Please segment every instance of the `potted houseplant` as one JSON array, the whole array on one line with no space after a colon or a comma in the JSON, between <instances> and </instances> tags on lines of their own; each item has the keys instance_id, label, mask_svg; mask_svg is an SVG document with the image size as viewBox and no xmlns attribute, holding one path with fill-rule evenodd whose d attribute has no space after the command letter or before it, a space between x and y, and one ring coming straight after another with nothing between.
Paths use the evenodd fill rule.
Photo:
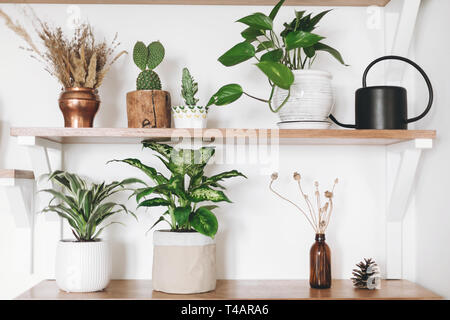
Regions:
<instances>
[{"instance_id":1,"label":"potted houseplant","mask_svg":"<svg viewBox=\"0 0 450 320\"><path fill-rule=\"evenodd\" d=\"M208 111L209 107L196 104L200 101L195 96L198 91L198 85L189 72L188 68L184 68L182 72L182 86L181 95L186 105L174 106L172 107L172 111L175 127L176 128L206 128Z\"/></svg>"},{"instance_id":2,"label":"potted houseplant","mask_svg":"<svg viewBox=\"0 0 450 320\"><path fill-rule=\"evenodd\" d=\"M283 128L327 128L330 124L328 120L334 102L331 81L332 76L328 72L310 69L316 59L318 53L322 51L327 52L337 59L341 64L345 64L339 51L321 42L325 38L312 32L318 23L330 10L324 11L314 16L303 11L295 12L295 18L289 23L284 23L285 28L279 36L274 32L273 22L284 0L280 0L268 16L262 13L255 13L237 21L248 26L241 34L245 40L233 47L221 56L219 60L225 67L233 66L253 58L257 60L256 66L267 76L271 89L268 99L259 98L246 93L239 84L228 84L219 89L211 98L208 105L225 105L233 102L240 98L243 94L260 101L268 103L270 109L273 113L278 113L281 121L278 125Z\"/></svg>"},{"instance_id":3,"label":"potted houseplant","mask_svg":"<svg viewBox=\"0 0 450 320\"><path fill-rule=\"evenodd\" d=\"M146 141L143 146L157 152L157 156L170 171L170 176L166 177L153 168L145 165L136 159L114 160L126 163L143 171L153 182L154 186L141 188L134 191L139 207L156 207L161 206L167 209L151 228L163 221L169 224L171 230L163 230L155 231L153 239L154 243L152 278L153 290L181 294L207 292L215 289L216 281L216 273L215 266L216 262L214 237L218 229L218 221L212 210L218 207L214 205L199 205L206 201L216 202L231 202L221 189L225 189L219 182L225 179L245 175L235 170L229 171L208 177L204 173L204 169L215 152L215 148L205 147L196 150L184 149L176 149L167 145Z\"/></svg>"},{"instance_id":4,"label":"potted houseplant","mask_svg":"<svg viewBox=\"0 0 450 320\"><path fill-rule=\"evenodd\" d=\"M60 240L57 246L55 276L58 287L67 292L90 292L103 290L109 284L111 273L111 253L107 242L98 237L104 229L115 222L99 227L105 219L121 212L136 216L122 204L106 201L110 196L124 190L126 186L141 181L137 179L128 179L121 181L116 181L109 184L91 184L77 175L61 171L55 171L49 175L48 180L61 187L61 191L50 189L42 190L42 192L50 193L53 197L48 206L42 212L54 212L67 221L71 227L75 240Z\"/></svg>"},{"instance_id":5,"label":"potted houseplant","mask_svg":"<svg viewBox=\"0 0 450 320\"><path fill-rule=\"evenodd\" d=\"M170 93L162 90L161 81L158 75L154 70L163 60L165 55L165 50L162 44L157 41L150 43L147 47L143 42L139 41L135 44L133 51L133 59L135 64L141 71L136 81L136 91L127 92L127 106L128 128L171 128L171 104Z\"/></svg>"},{"instance_id":6,"label":"potted houseplant","mask_svg":"<svg viewBox=\"0 0 450 320\"><path fill-rule=\"evenodd\" d=\"M42 21L32 12L29 16L33 17L33 25L41 43L39 46L33 42L32 38L25 28L11 19L7 14L0 10L0 16L5 21L6 25L26 42L27 46L26 50L31 52L31 56L44 64L46 70L64 86L59 98L59 105L63 114L65 127L92 127L95 116L99 108L100 100L97 90L102 83L105 76L115 61L127 51L123 51L113 57L114 52L118 45L117 35L110 45L104 41L97 43L90 24L83 24L76 28L71 39L67 38L60 27L55 28Z\"/></svg>"}]
</instances>

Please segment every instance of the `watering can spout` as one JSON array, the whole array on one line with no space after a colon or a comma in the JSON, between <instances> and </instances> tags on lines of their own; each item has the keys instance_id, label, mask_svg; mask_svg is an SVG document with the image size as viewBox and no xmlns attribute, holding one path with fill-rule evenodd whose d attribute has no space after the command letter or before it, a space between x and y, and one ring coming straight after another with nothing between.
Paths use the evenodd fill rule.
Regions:
<instances>
[{"instance_id":1,"label":"watering can spout","mask_svg":"<svg viewBox=\"0 0 450 320\"><path fill-rule=\"evenodd\" d=\"M346 128L356 128L356 125L346 124L344 124L338 121L334 116L330 114L329 118L336 124L339 126Z\"/></svg>"}]
</instances>

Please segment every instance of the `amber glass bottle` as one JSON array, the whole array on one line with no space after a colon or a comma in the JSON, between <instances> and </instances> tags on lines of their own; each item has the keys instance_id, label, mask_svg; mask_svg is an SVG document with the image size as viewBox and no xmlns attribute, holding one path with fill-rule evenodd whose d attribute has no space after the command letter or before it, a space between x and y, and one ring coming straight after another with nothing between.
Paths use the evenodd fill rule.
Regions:
<instances>
[{"instance_id":1,"label":"amber glass bottle","mask_svg":"<svg viewBox=\"0 0 450 320\"><path fill-rule=\"evenodd\" d=\"M331 253L329 248L325 241L325 234L316 234L315 242L311 248L310 253L310 286L313 288L323 289L331 287Z\"/></svg>"}]
</instances>

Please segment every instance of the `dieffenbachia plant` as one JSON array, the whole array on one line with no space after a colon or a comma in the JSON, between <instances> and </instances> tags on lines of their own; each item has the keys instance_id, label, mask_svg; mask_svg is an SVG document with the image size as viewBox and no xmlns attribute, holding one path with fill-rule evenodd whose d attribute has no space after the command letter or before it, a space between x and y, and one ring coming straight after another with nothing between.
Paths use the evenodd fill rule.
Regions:
<instances>
[{"instance_id":1,"label":"dieffenbachia plant","mask_svg":"<svg viewBox=\"0 0 450 320\"><path fill-rule=\"evenodd\" d=\"M132 212L128 211L125 205L119 203L106 201L111 195L126 190L130 190L125 187L135 183L143 183L141 180L132 178L113 182L109 184L90 184L79 176L68 172L60 171L55 171L48 176L48 180L61 187L61 191L50 189L40 191L50 193L53 197L50 201L47 207L43 209L43 212L55 212L61 217L67 220L77 241L85 242L90 241L96 241L105 227L118 222L112 222L100 228L99 225L107 218L118 213L123 212L135 216Z\"/></svg>"},{"instance_id":2,"label":"dieffenbachia plant","mask_svg":"<svg viewBox=\"0 0 450 320\"><path fill-rule=\"evenodd\" d=\"M274 31L273 22L285 0L280 0L268 16L258 12L242 18L237 21L248 26L241 34L245 40L231 48L218 59L224 66L230 67L244 62L253 58L257 60L256 66L267 76L271 88L271 92L268 100L255 97L245 92L239 84L228 84L219 89L210 99L208 105L216 105L220 106L229 104L240 98L243 94L260 101L268 103L271 112L278 112L289 99L291 86L294 81L294 76L292 71L311 67L316 58L317 52L322 51L328 52L342 64L345 65L343 58L337 50L321 42L325 38L312 32L316 27L317 23L331 10L324 11L314 16L303 11L296 11L294 20L290 23L284 23L285 28L278 37ZM286 98L276 109L272 108L272 100L276 86L289 91Z\"/></svg>"},{"instance_id":3,"label":"dieffenbachia plant","mask_svg":"<svg viewBox=\"0 0 450 320\"><path fill-rule=\"evenodd\" d=\"M139 207L166 207L167 209L151 228L155 227L159 222L166 221L170 226L172 231L182 232L195 230L200 233L213 238L218 230L218 221L212 210L218 207L214 205L208 205L198 206L203 202L210 201L215 203L222 202L231 202L222 190L225 189L219 182L225 179L239 176L247 178L236 170L229 171L208 177L204 175L204 170L208 162L215 153L215 149L210 147L203 147L197 150L185 149L177 149L167 145L145 140L142 145L158 153L156 157L160 159L170 172L170 176L166 177L155 169L144 164L137 159L112 160L126 163L139 169L151 179L154 185L137 189L134 194Z\"/></svg>"}]
</instances>

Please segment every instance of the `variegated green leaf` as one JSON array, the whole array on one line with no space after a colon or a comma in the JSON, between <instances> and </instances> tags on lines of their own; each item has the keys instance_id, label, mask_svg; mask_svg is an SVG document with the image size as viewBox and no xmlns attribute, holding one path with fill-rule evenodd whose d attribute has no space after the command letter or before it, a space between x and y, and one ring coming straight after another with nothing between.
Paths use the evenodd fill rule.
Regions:
<instances>
[{"instance_id":1,"label":"variegated green leaf","mask_svg":"<svg viewBox=\"0 0 450 320\"><path fill-rule=\"evenodd\" d=\"M206 186L205 186L194 189L190 192L189 197L192 202L200 202L205 201L220 202L222 201L231 202L223 192L218 190L214 190Z\"/></svg>"},{"instance_id":2,"label":"variegated green leaf","mask_svg":"<svg viewBox=\"0 0 450 320\"><path fill-rule=\"evenodd\" d=\"M190 222L191 226L198 232L207 236L213 238L217 232L218 228L218 222L216 217L211 211L204 207L200 207L195 213L191 215Z\"/></svg>"}]
</instances>

